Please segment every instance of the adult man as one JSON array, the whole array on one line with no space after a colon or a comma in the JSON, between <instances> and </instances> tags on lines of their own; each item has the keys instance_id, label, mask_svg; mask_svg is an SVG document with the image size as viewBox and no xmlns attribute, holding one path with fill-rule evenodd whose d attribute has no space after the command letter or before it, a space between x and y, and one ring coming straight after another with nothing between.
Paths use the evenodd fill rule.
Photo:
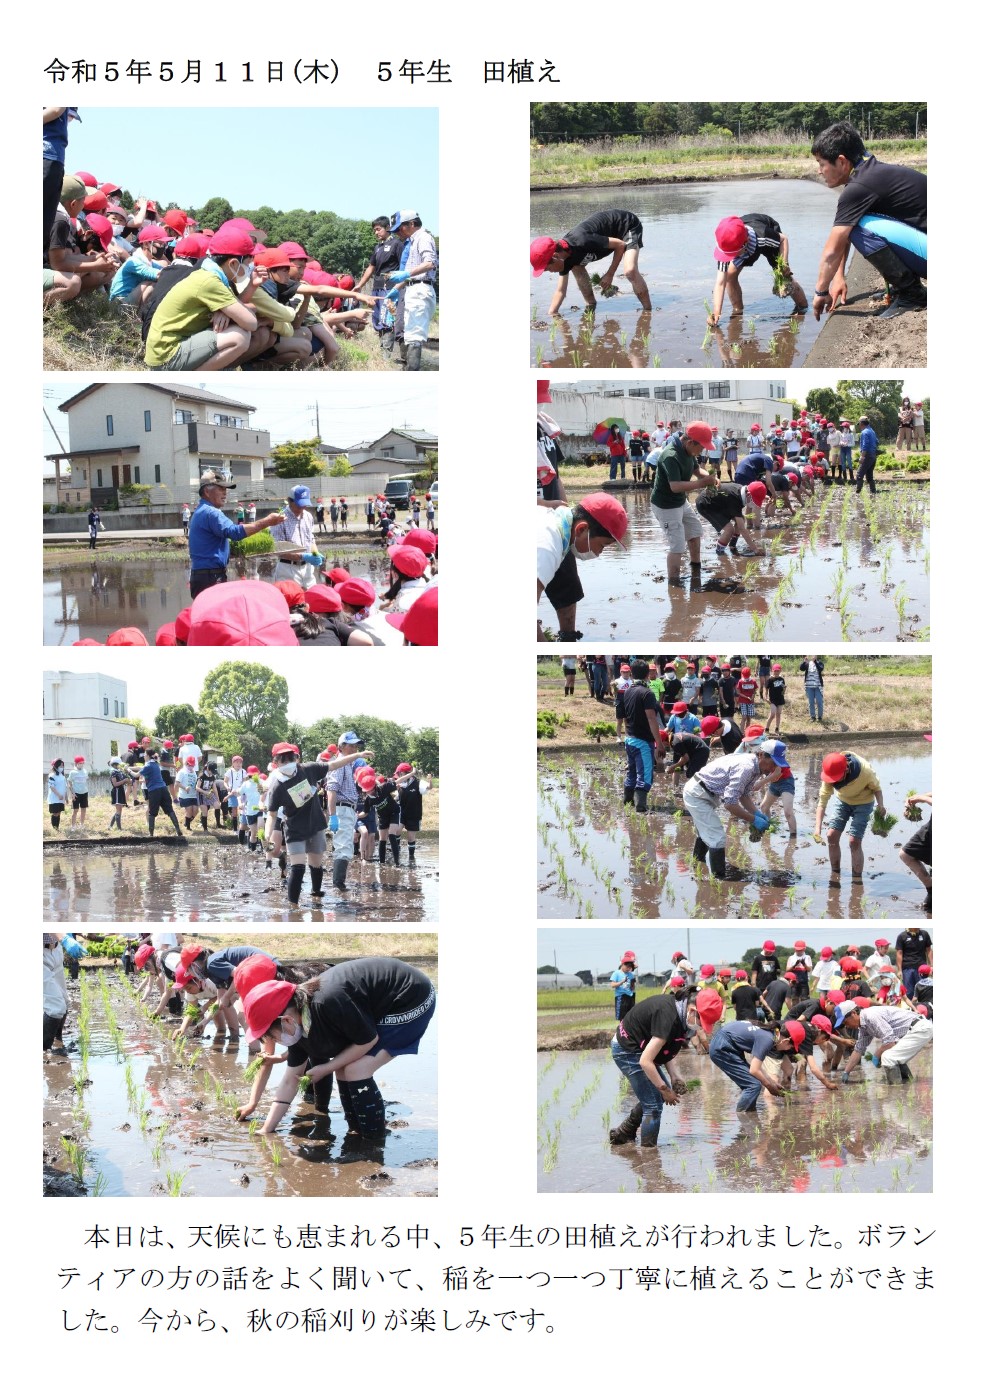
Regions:
<instances>
[{"instance_id":1,"label":"adult man","mask_svg":"<svg viewBox=\"0 0 982 1376\"><path fill-rule=\"evenodd\" d=\"M299 483L290 490L282 524L278 526L273 536L277 545L278 561L275 572L275 581L291 579L306 588L313 586L317 577L316 570L323 566L324 559L315 549L313 510L315 505L308 486ZM302 546L302 550L280 548L288 544Z\"/></svg>"},{"instance_id":2,"label":"adult man","mask_svg":"<svg viewBox=\"0 0 982 1376\"><path fill-rule=\"evenodd\" d=\"M620 266L645 311L652 310L646 283L639 270L639 257L643 239L642 223L634 213L624 209L610 209L597 212L578 224L561 239L555 240L548 236L541 236L532 242L529 255L535 277L548 270L560 274L560 281L549 308L549 315L558 315L565 298L570 272L574 276L588 311L596 310L596 298L585 265L611 256L611 264L598 284L606 295L612 289L614 276Z\"/></svg>"},{"instance_id":3,"label":"adult man","mask_svg":"<svg viewBox=\"0 0 982 1376\"><path fill-rule=\"evenodd\" d=\"M933 965L933 954L932 939L929 933L917 927L909 927L899 934L895 942L895 956L897 972L903 984L906 993L910 998L919 977L918 967L923 964Z\"/></svg>"},{"instance_id":4,"label":"adult man","mask_svg":"<svg viewBox=\"0 0 982 1376\"><path fill-rule=\"evenodd\" d=\"M584 596L575 561L597 558L611 543L621 544L629 521L625 509L613 496L605 493L589 494L572 509L566 506L549 507L537 506L537 602L544 592L557 613L560 640L574 640L578 638L576 630L576 605ZM538 634L540 640L545 638L540 622Z\"/></svg>"},{"instance_id":5,"label":"adult man","mask_svg":"<svg viewBox=\"0 0 982 1376\"><path fill-rule=\"evenodd\" d=\"M625 738L627 761L623 799L625 807L633 803L638 812L647 812L647 795L653 781L655 742L659 740L660 722L657 700L648 683L649 666L646 662L640 661L633 666L633 684L624 691L622 699L626 733Z\"/></svg>"},{"instance_id":6,"label":"adult man","mask_svg":"<svg viewBox=\"0 0 982 1376\"><path fill-rule=\"evenodd\" d=\"M688 546L692 575L697 578L701 572L701 524L687 497L689 492L715 487L717 480L709 471L698 464L702 451L712 443L711 427L705 422L693 422L681 433L674 435L658 455L651 498L655 518L664 533L667 543L667 567L669 582L681 583L682 557Z\"/></svg>"},{"instance_id":7,"label":"adult man","mask_svg":"<svg viewBox=\"0 0 982 1376\"><path fill-rule=\"evenodd\" d=\"M74 119L81 122L76 107L44 107L42 119L43 127L43 253L48 251L50 235L63 185L69 123Z\"/></svg>"},{"instance_id":8,"label":"adult man","mask_svg":"<svg viewBox=\"0 0 982 1376\"><path fill-rule=\"evenodd\" d=\"M230 541L240 541L261 530L283 524L286 519L282 512L275 512L253 523L236 523L229 520L221 511L229 489L236 487L227 474L210 469L201 474L199 485L200 502L192 515L189 527L188 545L191 564L190 589L192 600L204 589L227 581L227 566L230 553Z\"/></svg>"},{"instance_id":9,"label":"adult man","mask_svg":"<svg viewBox=\"0 0 982 1376\"><path fill-rule=\"evenodd\" d=\"M720 807L763 831L768 823L753 801L753 789L763 775L773 771L772 743L761 737L743 741L742 751L715 761L697 772L684 786L682 794L683 804L692 819L697 833L692 853L696 860L708 860L711 875L719 879L741 877L727 872L725 849L725 830L716 812Z\"/></svg>"},{"instance_id":10,"label":"adult man","mask_svg":"<svg viewBox=\"0 0 982 1376\"><path fill-rule=\"evenodd\" d=\"M355 290L361 291L371 276L371 290L378 298L373 309L371 321L383 353L392 354L395 334L393 321L386 307L385 296L390 286L389 276L399 270L403 245L399 237L392 235L389 217L382 215L373 220L372 229L376 242L376 246L362 275L356 284Z\"/></svg>"},{"instance_id":11,"label":"adult man","mask_svg":"<svg viewBox=\"0 0 982 1376\"><path fill-rule=\"evenodd\" d=\"M845 267L850 244L879 271L886 281L891 303L879 318L889 318L927 305L927 293L920 279L927 276L927 179L922 173L898 165L881 163L867 151L859 132L848 122L836 122L815 139L811 150L826 186L841 189L835 219L822 253L812 306L816 318L848 300Z\"/></svg>"},{"instance_id":12,"label":"adult man","mask_svg":"<svg viewBox=\"0 0 982 1376\"><path fill-rule=\"evenodd\" d=\"M438 257L434 238L422 225L422 221L415 210L404 210L397 213L391 226L400 240L410 245L405 267L389 275L390 289L386 298L395 301L402 289L404 294L405 312L404 338L405 348L405 366L407 371L419 371L421 364L421 354L437 304L435 285Z\"/></svg>"},{"instance_id":13,"label":"adult man","mask_svg":"<svg viewBox=\"0 0 982 1376\"><path fill-rule=\"evenodd\" d=\"M753 213L740 216L727 216L719 223L715 232L716 246L714 253L718 268L709 324L714 327L718 324L722 313L724 289L729 298L733 315L743 314L743 298L739 278L743 269L752 266L763 256L775 273L781 268L782 285L781 294L791 296L794 303L794 314L803 314L807 309L807 300L803 289L794 278L789 265L789 241L778 222L766 214Z\"/></svg>"},{"instance_id":14,"label":"adult man","mask_svg":"<svg viewBox=\"0 0 982 1376\"><path fill-rule=\"evenodd\" d=\"M838 882L841 863L840 839L843 832L848 828L853 882L861 882L864 862L862 839L873 814L874 804L879 815L885 812L880 783L870 764L862 757L851 752L832 752L823 758L821 776L822 781L816 811L814 834L819 840L827 807L834 792L835 797L828 815L828 842L830 866L833 882Z\"/></svg>"},{"instance_id":15,"label":"adult man","mask_svg":"<svg viewBox=\"0 0 982 1376\"><path fill-rule=\"evenodd\" d=\"M858 1066L871 1043L880 1042L879 1056L887 1084L895 1085L913 1079L907 1064L918 1052L933 1044L933 1024L929 1019L907 1009L884 1006L861 1009L853 1000L846 1000L837 1007L835 1028L843 1026L856 1033L856 1045L844 1067L842 1081L847 1083L849 1074Z\"/></svg>"},{"instance_id":16,"label":"adult man","mask_svg":"<svg viewBox=\"0 0 982 1376\"><path fill-rule=\"evenodd\" d=\"M623 1122L610 1130L609 1139L612 1145L622 1145L634 1141L640 1127L640 1144L645 1147L657 1146L662 1110L665 1103L674 1105L685 1092L685 1080L671 1075L664 1067L686 1048L688 1039L687 991L683 989L677 999L672 994L658 995L645 999L630 1010L619 1024L610 1048L614 1063L629 1082L637 1097L637 1102Z\"/></svg>"},{"instance_id":17,"label":"adult man","mask_svg":"<svg viewBox=\"0 0 982 1376\"><path fill-rule=\"evenodd\" d=\"M356 759L369 760L374 752L364 750L363 743L355 731L346 731L338 739L338 754L333 761L326 778L325 793L328 809L328 828L333 837L333 859L332 882L338 891L345 892L347 870L354 853L354 842L358 801L358 789L353 772Z\"/></svg>"},{"instance_id":18,"label":"adult man","mask_svg":"<svg viewBox=\"0 0 982 1376\"><path fill-rule=\"evenodd\" d=\"M858 422L860 429L859 438L860 460L856 478L856 489L857 493L861 492L864 480L868 483L870 493L874 495L876 491L873 473L875 467L878 449L878 438L867 417L863 416Z\"/></svg>"}]
</instances>

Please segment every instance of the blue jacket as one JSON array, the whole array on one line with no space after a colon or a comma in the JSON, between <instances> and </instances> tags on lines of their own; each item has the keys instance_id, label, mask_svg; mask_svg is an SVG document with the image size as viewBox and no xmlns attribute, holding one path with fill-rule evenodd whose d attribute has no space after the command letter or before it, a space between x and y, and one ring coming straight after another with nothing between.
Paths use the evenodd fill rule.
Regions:
<instances>
[{"instance_id":1,"label":"blue jacket","mask_svg":"<svg viewBox=\"0 0 982 1376\"><path fill-rule=\"evenodd\" d=\"M218 509L203 500L192 514L189 529L189 548L192 570L218 569L227 567L230 551L230 541L243 541L246 537L244 525L233 522Z\"/></svg>"}]
</instances>

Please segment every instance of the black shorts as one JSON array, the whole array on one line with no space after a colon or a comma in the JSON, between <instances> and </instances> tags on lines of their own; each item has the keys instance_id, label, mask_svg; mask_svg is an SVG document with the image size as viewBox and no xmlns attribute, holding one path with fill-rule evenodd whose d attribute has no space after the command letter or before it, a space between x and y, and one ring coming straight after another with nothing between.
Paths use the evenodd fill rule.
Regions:
<instances>
[{"instance_id":1,"label":"black shorts","mask_svg":"<svg viewBox=\"0 0 982 1376\"><path fill-rule=\"evenodd\" d=\"M626 249L632 248L639 249L643 246L643 228L642 223L638 217L632 215L629 230L625 235L623 241Z\"/></svg>"},{"instance_id":2,"label":"black shorts","mask_svg":"<svg viewBox=\"0 0 982 1376\"><path fill-rule=\"evenodd\" d=\"M931 818L914 833L901 847L903 853L927 865L932 865L932 826L933 818Z\"/></svg>"},{"instance_id":3,"label":"black shorts","mask_svg":"<svg viewBox=\"0 0 982 1376\"><path fill-rule=\"evenodd\" d=\"M625 717L625 709L622 698L619 694L615 700L615 718L622 721Z\"/></svg>"},{"instance_id":4,"label":"black shorts","mask_svg":"<svg viewBox=\"0 0 982 1376\"><path fill-rule=\"evenodd\" d=\"M117 785L112 787L111 794L111 803L114 805L125 804L126 800L126 785Z\"/></svg>"},{"instance_id":5,"label":"black shorts","mask_svg":"<svg viewBox=\"0 0 982 1376\"><path fill-rule=\"evenodd\" d=\"M72 803L73 810L83 809L87 809L89 804L89 799L87 791L85 794L80 793L74 795Z\"/></svg>"},{"instance_id":6,"label":"black shorts","mask_svg":"<svg viewBox=\"0 0 982 1376\"><path fill-rule=\"evenodd\" d=\"M740 269L754 266L762 256L772 268L776 269L779 249L770 247L758 247L750 256L739 262L723 262L717 263L718 270L725 273L732 265Z\"/></svg>"},{"instance_id":7,"label":"black shorts","mask_svg":"<svg viewBox=\"0 0 982 1376\"><path fill-rule=\"evenodd\" d=\"M62 803L48 804L49 815L56 815L62 813L65 809L65 804Z\"/></svg>"},{"instance_id":8,"label":"black shorts","mask_svg":"<svg viewBox=\"0 0 982 1376\"><path fill-rule=\"evenodd\" d=\"M417 832L421 829L422 813L407 813L403 808L401 818L401 823L404 828L410 831Z\"/></svg>"},{"instance_id":9,"label":"black shorts","mask_svg":"<svg viewBox=\"0 0 982 1376\"><path fill-rule=\"evenodd\" d=\"M696 502L696 511L704 519L719 533L732 521L742 516L743 508L740 498L728 493L718 493L711 496L700 496Z\"/></svg>"},{"instance_id":10,"label":"black shorts","mask_svg":"<svg viewBox=\"0 0 982 1376\"><path fill-rule=\"evenodd\" d=\"M557 610L576 604L583 599L584 593L576 567L576 556L569 549L553 578L545 589L546 596L553 607Z\"/></svg>"}]
</instances>

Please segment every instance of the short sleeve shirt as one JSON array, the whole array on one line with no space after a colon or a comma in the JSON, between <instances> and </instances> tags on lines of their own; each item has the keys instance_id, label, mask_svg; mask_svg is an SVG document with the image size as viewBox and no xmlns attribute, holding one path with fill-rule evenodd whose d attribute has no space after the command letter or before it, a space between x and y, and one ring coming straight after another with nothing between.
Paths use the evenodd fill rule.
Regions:
<instances>
[{"instance_id":1,"label":"short sleeve shirt","mask_svg":"<svg viewBox=\"0 0 982 1376\"><path fill-rule=\"evenodd\" d=\"M651 1040L658 1038L665 1043L654 1059L660 1064L674 1058L687 1044L686 1026L680 1017L676 1000L671 995L657 995L643 1000L627 1013L621 1022L616 1035L619 1044L625 1051L640 1054Z\"/></svg>"},{"instance_id":2,"label":"short sleeve shirt","mask_svg":"<svg viewBox=\"0 0 982 1376\"><path fill-rule=\"evenodd\" d=\"M172 358L183 340L210 328L212 314L236 302L237 298L228 286L212 272L194 271L176 285L158 305L147 337L145 362L150 367L161 368Z\"/></svg>"},{"instance_id":3,"label":"short sleeve shirt","mask_svg":"<svg viewBox=\"0 0 982 1376\"><path fill-rule=\"evenodd\" d=\"M600 260L610 255L612 251L608 242L610 238L624 239L631 231L637 229L637 221L632 212L617 210L606 210L598 212L579 223L564 238L570 250L559 275L566 275L572 267Z\"/></svg>"},{"instance_id":4,"label":"short sleeve shirt","mask_svg":"<svg viewBox=\"0 0 982 1376\"><path fill-rule=\"evenodd\" d=\"M865 215L879 215L899 220L922 232L927 233L927 178L923 173L899 165L880 162L870 154L855 169L849 181L840 192L834 225L855 227Z\"/></svg>"}]
</instances>

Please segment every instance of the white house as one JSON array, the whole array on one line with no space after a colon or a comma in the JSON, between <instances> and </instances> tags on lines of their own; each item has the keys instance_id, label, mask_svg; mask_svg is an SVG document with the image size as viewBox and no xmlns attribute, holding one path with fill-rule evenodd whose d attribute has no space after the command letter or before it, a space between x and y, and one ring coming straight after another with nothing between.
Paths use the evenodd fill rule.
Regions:
<instances>
[{"instance_id":1,"label":"white house","mask_svg":"<svg viewBox=\"0 0 982 1376\"><path fill-rule=\"evenodd\" d=\"M46 775L53 759L62 757L70 768L74 755L84 755L90 772L105 773L110 755L125 749L130 737L130 729L118 720L128 714L128 693L126 681L102 672L83 673L67 671L45 670L43 674L43 770Z\"/></svg>"},{"instance_id":2,"label":"white house","mask_svg":"<svg viewBox=\"0 0 982 1376\"><path fill-rule=\"evenodd\" d=\"M411 472L422 467L426 461L426 452L438 450L438 437L426 431L406 428L390 429L378 439L350 446L344 451L356 475L376 474L387 477L398 473ZM337 452L329 446L323 446L325 457Z\"/></svg>"},{"instance_id":3,"label":"white house","mask_svg":"<svg viewBox=\"0 0 982 1376\"><path fill-rule=\"evenodd\" d=\"M250 427L250 419L255 407L198 387L154 382L96 383L79 391L58 408L69 417L69 451L44 456L55 464L57 503L77 507L118 501L120 487L147 486L150 506L169 506L197 499L199 474L212 466L230 470L240 487L248 483L262 484L264 465L270 454L270 433Z\"/></svg>"}]
</instances>

